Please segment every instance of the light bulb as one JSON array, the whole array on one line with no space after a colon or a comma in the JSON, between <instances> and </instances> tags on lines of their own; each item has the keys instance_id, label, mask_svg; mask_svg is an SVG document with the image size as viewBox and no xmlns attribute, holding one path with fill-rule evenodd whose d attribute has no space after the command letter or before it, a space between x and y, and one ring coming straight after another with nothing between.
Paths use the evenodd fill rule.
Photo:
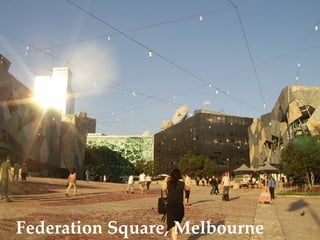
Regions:
<instances>
[{"instance_id":1,"label":"light bulb","mask_svg":"<svg viewBox=\"0 0 320 240\"><path fill-rule=\"evenodd\" d=\"M148 54L151 59L153 54L152 50L149 50L148 53Z\"/></svg>"},{"instance_id":2,"label":"light bulb","mask_svg":"<svg viewBox=\"0 0 320 240\"><path fill-rule=\"evenodd\" d=\"M203 15L200 15L199 17L199 21L202 22L203 20Z\"/></svg>"},{"instance_id":3,"label":"light bulb","mask_svg":"<svg viewBox=\"0 0 320 240\"><path fill-rule=\"evenodd\" d=\"M319 26L317 25L315 25L314 28L315 31L318 31L319 30Z\"/></svg>"}]
</instances>

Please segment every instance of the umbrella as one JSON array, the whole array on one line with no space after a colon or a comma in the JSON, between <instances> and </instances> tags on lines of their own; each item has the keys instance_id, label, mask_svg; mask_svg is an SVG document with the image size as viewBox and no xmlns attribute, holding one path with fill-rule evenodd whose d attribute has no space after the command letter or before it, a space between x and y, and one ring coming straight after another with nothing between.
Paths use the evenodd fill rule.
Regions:
<instances>
[{"instance_id":1,"label":"umbrella","mask_svg":"<svg viewBox=\"0 0 320 240\"><path fill-rule=\"evenodd\" d=\"M257 170L258 172L269 173L277 173L281 171L277 168L268 163L267 162L264 166L260 166Z\"/></svg>"},{"instance_id":2,"label":"umbrella","mask_svg":"<svg viewBox=\"0 0 320 240\"><path fill-rule=\"evenodd\" d=\"M241 165L241 166L233 170L234 173L244 173L242 174L249 173L247 174L253 173L256 171L250 168L244 164Z\"/></svg>"}]
</instances>

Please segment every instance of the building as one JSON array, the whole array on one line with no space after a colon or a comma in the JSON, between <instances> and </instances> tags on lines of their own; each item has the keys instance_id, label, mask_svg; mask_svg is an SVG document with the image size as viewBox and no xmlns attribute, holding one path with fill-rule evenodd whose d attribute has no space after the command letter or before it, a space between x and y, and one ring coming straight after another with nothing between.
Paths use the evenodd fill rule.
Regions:
<instances>
[{"instance_id":1,"label":"building","mask_svg":"<svg viewBox=\"0 0 320 240\"><path fill-rule=\"evenodd\" d=\"M227 170L231 170L238 167L244 163L248 165L249 161L248 128L254 119L249 118L232 116L220 113L203 110L197 110L192 117L187 118L167 128L160 132L155 134L154 139L154 153L155 169L162 173L167 173L175 167L178 167L180 158L189 151L196 155L202 155L207 157L216 163L217 168L219 172Z\"/></svg>"},{"instance_id":2,"label":"building","mask_svg":"<svg viewBox=\"0 0 320 240\"><path fill-rule=\"evenodd\" d=\"M34 91L38 102L41 102L45 108L50 108L50 107L58 109L63 114L74 114L74 94L71 87L72 85L72 76L71 72L69 68L52 68L52 76L36 76L35 79Z\"/></svg>"},{"instance_id":3,"label":"building","mask_svg":"<svg viewBox=\"0 0 320 240\"><path fill-rule=\"evenodd\" d=\"M86 122L86 126L88 134L89 133L96 133L96 119L90 118L87 117Z\"/></svg>"},{"instance_id":4,"label":"building","mask_svg":"<svg viewBox=\"0 0 320 240\"><path fill-rule=\"evenodd\" d=\"M77 173L82 173L84 160L84 151L87 133L85 122L82 118L76 115L61 115L61 111L54 108L45 109L36 102L34 97L34 93L9 73L10 61L0 54L0 99L1 103L0 120L0 158L3 159L8 155L12 158L12 162L27 163L29 171L42 176L64 177L70 168L77 168ZM66 110L70 111L73 109L66 107ZM68 89L72 89L69 85Z\"/></svg>"},{"instance_id":5,"label":"building","mask_svg":"<svg viewBox=\"0 0 320 240\"><path fill-rule=\"evenodd\" d=\"M269 163L276 166L280 164L280 160L281 150L297 135L320 135L320 87L295 86L286 86L280 94L271 112L264 115L257 119L255 119L249 129L250 161L252 166L256 168L263 165L268 162Z\"/></svg>"},{"instance_id":6,"label":"building","mask_svg":"<svg viewBox=\"0 0 320 240\"><path fill-rule=\"evenodd\" d=\"M139 160L149 161L153 161L153 136L147 135L132 135L128 136L108 135L97 133L95 134L88 134L87 139L87 146L105 146L114 151L120 153L121 156L129 161L134 164Z\"/></svg>"}]
</instances>

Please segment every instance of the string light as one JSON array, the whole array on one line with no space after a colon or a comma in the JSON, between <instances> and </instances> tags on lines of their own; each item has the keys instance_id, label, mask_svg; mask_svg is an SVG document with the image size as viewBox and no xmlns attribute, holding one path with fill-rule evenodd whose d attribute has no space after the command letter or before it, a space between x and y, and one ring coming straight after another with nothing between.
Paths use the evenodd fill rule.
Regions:
<instances>
[{"instance_id":1,"label":"string light","mask_svg":"<svg viewBox=\"0 0 320 240\"><path fill-rule=\"evenodd\" d=\"M319 26L320 18L319 18L316 23L314 27L314 30L317 31L319 30Z\"/></svg>"},{"instance_id":2,"label":"string light","mask_svg":"<svg viewBox=\"0 0 320 240\"><path fill-rule=\"evenodd\" d=\"M107 37L108 42L109 41L111 40L111 36L109 34Z\"/></svg>"},{"instance_id":3,"label":"string light","mask_svg":"<svg viewBox=\"0 0 320 240\"><path fill-rule=\"evenodd\" d=\"M199 21L202 22L203 20L203 15L200 15L199 17Z\"/></svg>"},{"instance_id":4,"label":"string light","mask_svg":"<svg viewBox=\"0 0 320 240\"><path fill-rule=\"evenodd\" d=\"M157 53L155 52L156 55L158 56L158 55L165 60L175 66L181 70L185 71L187 73L197 79L200 80L205 83L208 84L207 81L203 80L203 79L196 75L179 65L178 65L170 60L170 59L165 58ZM134 39L129 36L127 36L128 39L135 42L141 46L144 47L146 46ZM152 50L149 49L148 51L149 57L152 57L153 53ZM124 32L117 30L118 33L123 34L124 34ZM216 90L216 94L219 94L219 90L217 88ZM135 93L133 90L132 95L136 96L136 91ZM209 86L210 87L212 87L214 85L210 83ZM152 97L152 99L159 100L154 97ZM107 37L108 41L109 40L112 38ZM230 94L230 92L226 93L229 94ZM203 21L203 17L202 15L202 19ZM221 92L225 93L224 91ZM143 95L142 93L141 95Z\"/></svg>"},{"instance_id":5,"label":"string light","mask_svg":"<svg viewBox=\"0 0 320 240\"><path fill-rule=\"evenodd\" d=\"M265 106L265 100L261 85L259 77L257 71L256 66L251 50L249 43L244 27L239 10L236 4L235 4L230 0L227 1L234 7L238 18L242 33L247 49L248 53L251 63L253 71L255 75L256 80L260 93L262 101L264 104Z\"/></svg>"},{"instance_id":6,"label":"string light","mask_svg":"<svg viewBox=\"0 0 320 240\"><path fill-rule=\"evenodd\" d=\"M27 57L29 49L29 45L26 45L26 49L25 54Z\"/></svg>"},{"instance_id":7,"label":"string light","mask_svg":"<svg viewBox=\"0 0 320 240\"><path fill-rule=\"evenodd\" d=\"M296 83L297 84L300 79L300 75L299 77L300 73L299 75L300 71L301 65L299 62L297 65L297 71L295 79Z\"/></svg>"}]
</instances>

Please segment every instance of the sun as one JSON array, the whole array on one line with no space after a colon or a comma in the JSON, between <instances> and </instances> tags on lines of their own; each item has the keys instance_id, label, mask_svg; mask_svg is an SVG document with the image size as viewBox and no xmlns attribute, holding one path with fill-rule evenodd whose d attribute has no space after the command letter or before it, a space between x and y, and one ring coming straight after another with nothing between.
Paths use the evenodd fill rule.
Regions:
<instances>
[{"instance_id":1,"label":"sun","mask_svg":"<svg viewBox=\"0 0 320 240\"><path fill-rule=\"evenodd\" d=\"M35 95L35 101L46 109L50 108L54 108L61 111L65 108L66 98L67 100L67 93L63 90L66 89L66 85L65 81L61 81L58 79L54 79L49 76L37 76L35 79L35 85L34 89Z\"/></svg>"}]
</instances>

